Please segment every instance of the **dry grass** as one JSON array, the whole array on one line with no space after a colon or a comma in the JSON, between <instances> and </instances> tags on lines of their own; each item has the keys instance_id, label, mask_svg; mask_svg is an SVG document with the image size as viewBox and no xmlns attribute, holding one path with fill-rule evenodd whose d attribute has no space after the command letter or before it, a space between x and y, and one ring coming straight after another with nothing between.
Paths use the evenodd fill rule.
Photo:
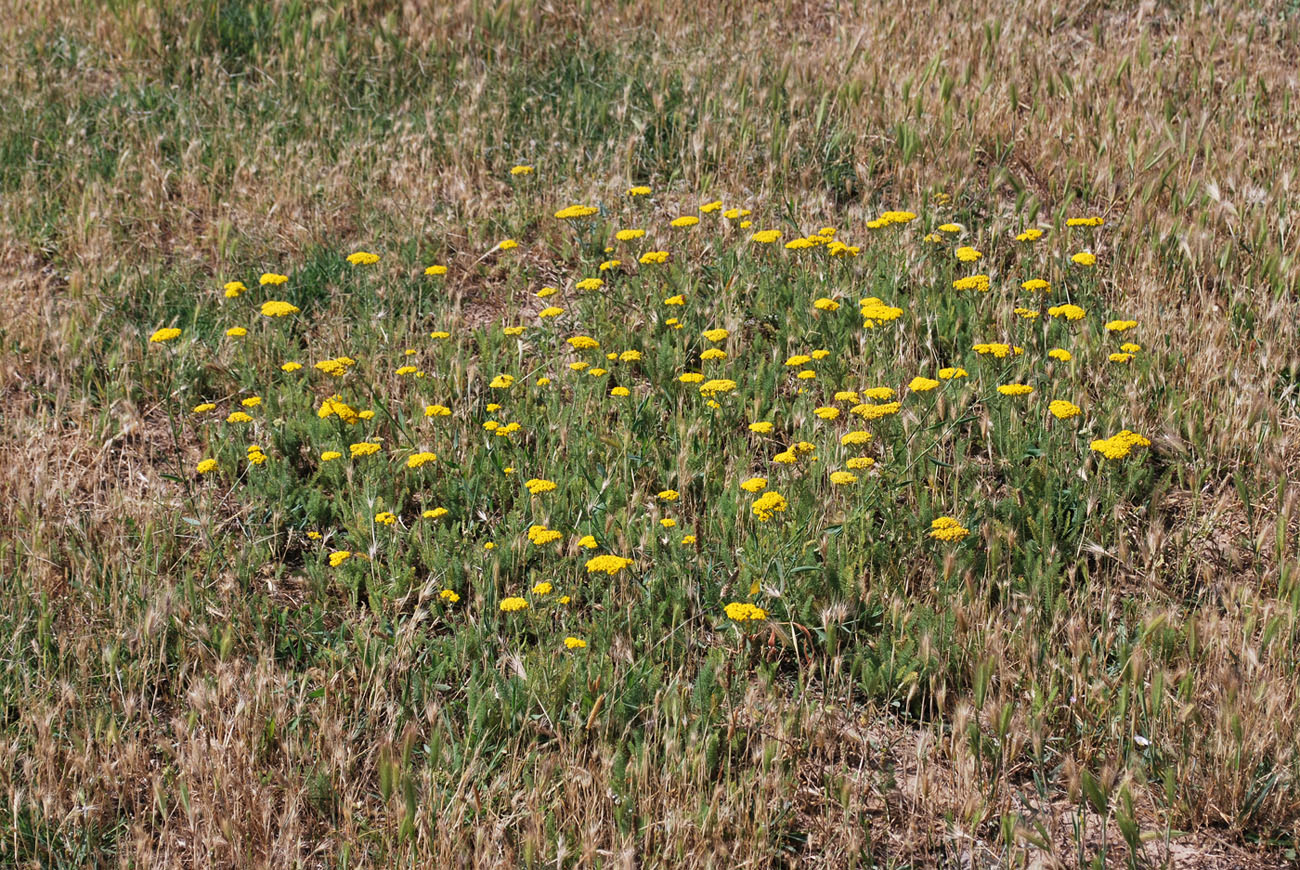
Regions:
<instances>
[{"instance_id":1,"label":"dry grass","mask_svg":"<svg viewBox=\"0 0 1300 870\"><path fill-rule=\"evenodd\" d=\"M0 430L0 574L3 578L0 862L22 866L1030 866L1282 867L1294 865L1300 828L1300 678L1296 670L1300 331L1296 319L1299 17L1293 3L984 3L859 8L836 3L396 3L104 3L21 0L0 27L11 61L0 66L0 371L6 395ZM498 722L477 734L496 698L469 699L479 719L461 719L450 687L415 709L404 686L431 666L417 640L424 600L391 632L375 614L335 614L327 625L299 621L303 582L231 503L223 520L263 562L250 585L203 529L176 523L191 494L168 483L199 455L166 417L174 398L148 386L141 331L193 311L192 294L231 274L381 238L402 249L468 265L516 218L503 171L522 159L560 182L544 201L599 196L643 180L680 195L706 190L851 225L881 207L919 207L946 191L957 217L986 236L1088 210L1106 215L1107 294L1160 337L1165 363L1131 386L1128 415L1167 472L1149 498L1094 520L1120 530L1116 546L1079 552L1065 584L1078 594L1033 635L1033 602L981 587L954 611L951 644L984 670L924 685L925 700L866 694L848 672L852 649L735 689L719 729L702 726L686 663L645 700L638 727L592 720L581 735ZM452 283L458 319L470 325L514 300L504 274ZM1059 698L1025 698L1020 675L1061 666ZM936 581L931 566L918 566L895 604L902 614ZM483 651L465 664L489 674L525 667ZM1014 533L986 526L989 546L1012 564ZM1130 711L1138 708L1155 743L1135 749ZM1120 829L1132 820L1146 844L1135 854Z\"/></svg>"}]
</instances>

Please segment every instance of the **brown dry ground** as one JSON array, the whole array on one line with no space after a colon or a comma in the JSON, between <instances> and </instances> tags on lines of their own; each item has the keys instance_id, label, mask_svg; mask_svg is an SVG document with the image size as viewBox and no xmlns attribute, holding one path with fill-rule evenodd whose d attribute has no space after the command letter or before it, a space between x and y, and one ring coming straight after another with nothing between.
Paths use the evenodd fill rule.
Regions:
<instances>
[{"instance_id":1,"label":"brown dry ground","mask_svg":"<svg viewBox=\"0 0 1300 870\"><path fill-rule=\"evenodd\" d=\"M8 597L32 602L1 617L4 698L0 724L0 861L25 866L333 866L341 863L655 866L1075 866L1107 837L1111 862L1183 867L1292 867L1300 824L1295 562L1297 443L1297 110L1300 22L1294 3L1002 2L908 4L473 2L13 2L0 23L6 59L0 66L0 566ZM556 202L606 194L647 179L666 192L716 191L855 219L881 207L912 207L945 190L983 234L1002 234L1031 214L1102 213L1109 290L1162 339L1171 362L1151 385L1183 401L1181 429L1133 402L1162 456L1185 468L1176 487L1117 521L1132 528L1127 551L1091 554L1109 581L1099 611L1131 601L1192 646L1168 668L1172 784L1135 781L1103 728L1080 725L1075 756L1097 760L1090 777L1130 787L1146 853L1125 852L1112 810L1106 826L1080 795L1082 772L1067 761L1045 785L1015 767L1040 734L1013 732L1010 767L989 775L962 736L974 705L951 699L948 730L861 702L779 684L754 689L737 714L754 756L794 759L795 779L759 764L724 785L699 780L698 749L666 724L659 752L622 772L660 827L626 832L609 797L614 744L600 739L510 761L493 782L416 782L456 793L455 812L402 829L402 795L384 795L375 772L441 727L437 709L414 721L400 715L390 689L417 655L397 633L390 657L340 660L331 672L297 673L220 571L196 597L183 568L196 543L168 533L175 508L165 477L197 458L171 444L160 396L139 391L135 378L161 286L207 286L236 265L296 260L322 240L440 239L454 262L490 245L509 167L522 152L544 171ZM1095 649L1095 620L1067 613L1050 642ZM1032 662L1011 620L990 632L1009 640L988 656L1011 670ZM539 804L575 820L585 838L561 845L535 819ZM1079 696L1114 690L1124 675L1082 669ZM771 844L760 833L793 812L804 841ZM267 738L265 722L314 721L302 737ZM495 303L491 285L454 287L469 308ZM270 577L260 593L291 605L300 591ZM251 634L243 657L223 655L223 633ZM1149 686L1141 655L1124 667Z\"/></svg>"}]
</instances>

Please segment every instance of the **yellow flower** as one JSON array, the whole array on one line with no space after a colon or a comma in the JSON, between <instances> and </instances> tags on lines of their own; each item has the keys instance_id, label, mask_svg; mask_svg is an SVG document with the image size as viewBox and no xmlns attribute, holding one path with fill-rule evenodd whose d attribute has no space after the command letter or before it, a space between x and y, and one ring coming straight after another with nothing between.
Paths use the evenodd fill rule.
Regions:
<instances>
[{"instance_id":1,"label":"yellow flower","mask_svg":"<svg viewBox=\"0 0 1300 870\"><path fill-rule=\"evenodd\" d=\"M218 464L215 459L210 458L201 461L197 464L196 469L197 473L202 474L207 474L217 469Z\"/></svg>"},{"instance_id":2,"label":"yellow flower","mask_svg":"<svg viewBox=\"0 0 1300 870\"><path fill-rule=\"evenodd\" d=\"M435 264L426 268L424 274L430 276L439 276L447 274L447 266Z\"/></svg>"},{"instance_id":3,"label":"yellow flower","mask_svg":"<svg viewBox=\"0 0 1300 870\"><path fill-rule=\"evenodd\" d=\"M534 525L529 528L527 535L528 539L537 546L541 546L561 540L563 536L561 532L548 529L544 526Z\"/></svg>"},{"instance_id":4,"label":"yellow flower","mask_svg":"<svg viewBox=\"0 0 1300 870\"><path fill-rule=\"evenodd\" d=\"M1067 220L1067 227L1074 227L1083 226L1092 227L1101 226L1104 222L1102 218L1098 216L1092 216L1084 218L1072 218Z\"/></svg>"},{"instance_id":5,"label":"yellow flower","mask_svg":"<svg viewBox=\"0 0 1300 870\"><path fill-rule=\"evenodd\" d=\"M360 418L356 411L341 400L339 396L335 395L324 400L317 414L320 419L326 419L332 415L337 417L344 422L350 425L356 423Z\"/></svg>"},{"instance_id":6,"label":"yellow flower","mask_svg":"<svg viewBox=\"0 0 1300 870\"><path fill-rule=\"evenodd\" d=\"M735 389L737 385L734 380L726 379L711 379L701 384L699 388L701 395L708 396L712 396L718 393L724 393L729 392Z\"/></svg>"},{"instance_id":7,"label":"yellow flower","mask_svg":"<svg viewBox=\"0 0 1300 870\"><path fill-rule=\"evenodd\" d=\"M602 262L599 266L599 271L603 272L611 270L620 266L622 261L615 259Z\"/></svg>"},{"instance_id":8,"label":"yellow flower","mask_svg":"<svg viewBox=\"0 0 1300 870\"><path fill-rule=\"evenodd\" d=\"M287 373L291 373L301 369L303 367L300 363L291 361L285 363L281 366L281 370Z\"/></svg>"},{"instance_id":9,"label":"yellow flower","mask_svg":"<svg viewBox=\"0 0 1300 870\"><path fill-rule=\"evenodd\" d=\"M273 300L264 302L261 307L261 314L270 317L281 317L300 312L298 307L284 301L275 301Z\"/></svg>"},{"instance_id":10,"label":"yellow flower","mask_svg":"<svg viewBox=\"0 0 1300 870\"><path fill-rule=\"evenodd\" d=\"M512 167L509 173L513 176L524 176L532 174L535 171L533 166L520 164Z\"/></svg>"},{"instance_id":11,"label":"yellow flower","mask_svg":"<svg viewBox=\"0 0 1300 870\"><path fill-rule=\"evenodd\" d=\"M412 469L419 468L428 463L436 462L437 458L436 454L431 452L419 452L410 456L407 461L407 467Z\"/></svg>"},{"instance_id":12,"label":"yellow flower","mask_svg":"<svg viewBox=\"0 0 1300 870\"><path fill-rule=\"evenodd\" d=\"M1042 279L1037 278L1024 281L1021 286L1027 291L1034 292L1049 292L1051 288L1049 282Z\"/></svg>"},{"instance_id":13,"label":"yellow flower","mask_svg":"<svg viewBox=\"0 0 1300 870\"><path fill-rule=\"evenodd\" d=\"M500 250L505 251L511 250L518 247L518 242L510 238L500 241L496 247Z\"/></svg>"},{"instance_id":14,"label":"yellow flower","mask_svg":"<svg viewBox=\"0 0 1300 870\"><path fill-rule=\"evenodd\" d=\"M277 286L286 283L288 279L286 275L268 272L262 274L259 279L259 285L273 285Z\"/></svg>"},{"instance_id":15,"label":"yellow flower","mask_svg":"<svg viewBox=\"0 0 1300 870\"><path fill-rule=\"evenodd\" d=\"M766 611L750 603L742 602L732 602L725 606L724 611L727 617L735 622L754 621L761 621L767 618Z\"/></svg>"},{"instance_id":16,"label":"yellow flower","mask_svg":"<svg viewBox=\"0 0 1300 870\"><path fill-rule=\"evenodd\" d=\"M814 414L821 419L826 420L834 420L840 416L840 409L833 407L819 407L814 409Z\"/></svg>"},{"instance_id":17,"label":"yellow flower","mask_svg":"<svg viewBox=\"0 0 1300 870\"><path fill-rule=\"evenodd\" d=\"M615 236L618 241L629 241L644 237L646 233L645 229L621 229L616 232Z\"/></svg>"},{"instance_id":18,"label":"yellow flower","mask_svg":"<svg viewBox=\"0 0 1300 870\"><path fill-rule=\"evenodd\" d=\"M509 389L513 384L515 380L514 376L502 373L495 376L489 384L489 387L493 389Z\"/></svg>"},{"instance_id":19,"label":"yellow flower","mask_svg":"<svg viewBox=\"0 0 1300 870\"><path fill-rule=\"evenodd\" d=\"M704 377L702 373L690 372L686 372L678 377L678 380L683 383L701 383L704 381Z\"/></svg>"},{"instance_id":20,"label":"yellow flower","mask_svg":"<svg viewBox=\"0 0 1300 870\"><path fill-rule=\"evenodd\" d=\"M1067 419L1081 414L1081 409L1076 405L1066 400L1058 400L1050 401L1049 408L1050 413L1058 419Z\"/></svg>"},{"instance_id":21,"label":"yellow flower","mask_svg":"<svg viewBox=\"0 0 1300 870\"><path fill-rule=\"evenodd\" d=\"M633 559L611 555L601 555L589 559L586 564L586 570L588 574L603 572L612 577L633 564Z\"/></svg>"},{"instance_id":22,"label":"yellow flower","mask_svg":"<svg viewBox=\"0 0 1300 870\"><path fill-rule=\"evenodd\" d=\"M658 492L658 498L664 501L675 501L679 499L680 495L676 490L668 489Z\"/></svg>"},{"instance_id":23,"label":"yellow flower","mask_svg":"<svg viewBox=\"0 0 1300 870\"><path fill-rule=\"evenodd\" d=\"M957 520L951 517L941 516L932 521L929 537L948 542L956 542L961 540L969 534L969 530L961 525Z\"/></svg>"},{"instance_id":24,"label":"yellow flower","mask_svg":"<svg viewBox=\"0 0 1300 870\"><path fill-rule=\"evenodd\" d=\"M788 505L786 499L778 493L769 491L758 497L752 505L752 512L760 522L766 522L772 518L775 513L784 512Z\"/></svg>"},{"instance_id":25,"label":"yellow flower","mask_svg":"<svg viewBox=\"0 0 1300 870\"><path fill-rule=\"evenodd\" d=\"M896 401L877 405L861 404L850 409L850 413L857 415L869 420L872 420L896 414L900 411L901 407L900 403Z\"/></svg>"},{"instance_id":26,"label":"yellow flower","mask_svg":"<svg viewBox=\"0 0 1300 870\"><path fill-rule=\"evenodd\" d=\"M708 348L701 353L701 359L705 361L719 360L727 358L728 354L723 350L716 348Z\"/></svg>"},{"instance_id":27,"label":"yellow flower","mask_svg":"<svg viewBox=\"0 0 1300 870\"><path fill-rule=\"evenodd\" d=\"M699 223L699 218L692 215L677 217L669 223L673 228L684 228L693 226Z\"/></svg>"},{"instance_id":28,"label":"yellow flower","mask_svg":"<svg viewBox=\"0 0 1300 870\"><path fill-rule=\"evenodd\" d=\"M841 304L827 297L820 297L814 301L814 309L833 312L838 310Z\"/></svg>"},{"instance_id":29,"label":"yellow flower","mask_svg":"<svg viewBox=\"0 0 1300 870\"><path fill-rule=\"evenodd\" d=\"M1023 348L1014 347L1008 344L1000 343L978 343L973 346L973 350L982 355L991 355L997 358L1004 358L1010 355L1019 355L1023 352Z\"/></svg>"},{"instance_id":30,"label":"yellow flower","mask_svg":"<svg viewBox=\"0 0 1300 870\"><path fill-rule=\"evenodd\" d=\"M575 289L582 291L593 291L598 290L604 286L604 281L598 278L590 277L578 281L575 285Z\"/></svg>"},{"instance_id":31,"label":"yellow flower","mask_svg":"<svg viewBox=\"0 0 1300 870\"><path fill-rule=\"evenodd\" d=\"M330 553L329 558L330 567L338 567L353 554L350 551L342 550Z\"/></svg>"},{"instance_id":32,"label":"yellow flower","mask_svg":"<svg viewBox=\"0 0 1300 870\"><path fill-rule=\"evenodd\" d=\"M329 450L322 452L320 459L324 462L328 462L340 458L342 454L337 451Z\"/></svg>"},{"instance_id":33,"label":"yellow flower","mask_svg":"<svg viewBox=\"0 0 1300 870\"><path fill-rule=\"evenodd\" d=\"M430 333L430 338L437 340L445 340L450 337L450 333L446 331L434 331Z\"/></svg>"},{"instance_id":34,"label":"yellow flower","mask_svg":"<svg viewBox=\"0 0 1300 870\"><path fill-rule=\"evenodd\" d=\"M425 510L422 515L425 518L434 519L438 519L448 514L447 509L440 507L429 509L430 510Z\"/></svg>"},{"instance_id":35,"label":"yellow flower","mask_svg":"<svg viewBox=\"0 0 1300 870\"><path fill-rule=\"evenodd\" d=\"M909 390L915 392L923 392L933 390L939 386L939 381L933 379L917 376L912 379L907 386Z\"/></svg>"},{"instance_id":36,"label":"yellow flower","mask_svg":"<svg viewBox=\"0 0 1300 870\"><path fill-rule=\"evenodd\" d=\"M722 328L716 328L702 332L703 337L712 342L720 342L726 339L729 335L729 330Z\"/></svg>"},{"instance_id":37,"label":"yellow flower","mask_svg":"<svg viewBox=\"0 0 1300 870\"><path fill-rule=\"evenodd\" d=\"M858 477L850 472L846 471L835 471L830 474L830 480L833 485L840 486L853 484L858 481Z\"/></svg>"},{"instance_id":38,"label":"yellow flower","mask_svg":"<svg viewBox=\"0 0 1300 870\"><path fill-rule=\"evenodd\" d=\"M1120 346L1121 351L1128 353L1136 353L1141 350L1141 346L1135 343L1127 342Z\"/></svg>"},{"instance_id":39,"label":"yellow flower","mask_svg":"<svg viewBox=\"0 0 1300 870\"><path fill-rule=\"evenodd\" d=\"M549 480L537 478L533 478L525 481L525 486L529 491L531 495L539 495L543 493L553 491L557 488L557 484Z\"/></svg>"},{"instance_id":40,"label":"yellow flower","mask_svg":"<svg viewBox=\"0 0 1300 870\"><path fill-rule=\"evenodd\" d=\"M564 643L567 648L571 650L585 648L587 645L586 641L572 636L564 638Z\"/></svg>"},{"instance_id":41,"label":"yellow flower","mask_svg":"<svg viewBox=\"0 0 1300 870\"><path fill-rule=\"evenodd\" d=\"M1014 310L1014 314L1024 319L1033 319L1038 317L1039 312L1036 310L1023 307L1016 307Z\"/></svg>"},{"instance_id":42,"label":"yellow flower","mask_svg":"<svg viewBox=\"0 0 1300 870\"><path fill-rule=\"evenodd\" d=\"M556 212L554 216L558 219L563 220L573 220L586 218L597 213L598 209L590 206L576 205L572 205Z\"/></svg>"},{"instance_id":43,"label":"yellow flower","mask_svg":"<svg viewBox=\"0 0 1300 870\"><path fill-rule=\"evenodd\" d=\"M677 524L676 520L671 518L664 518L660 520L660 525L665 528L671 528L676 526Z\"/></svg>"},{"instance_id":44,"label":"yellow flower","mask_svg":"<svg viewBox=\"0 0 1300 870\"><path fill-rule=\"evenodd\" d=\"M941 232L952 233L957 233L962 231L962 227L960 225L953 223L946 223L937 227L937 230Z\"/></svg>"},{"instance_id":45,"label":"yellow flower","mask_svg":"<svg viewBox=\"0 0 1300 870\"><path fill-rule=\"evenodd\" d=\"M645 253L640 257L638 262L645 265L656 264L662 264L666 262L669 256L669 251L650 251Z\"/></svg>"},{"instance_id":46,"label":"yellow flower","mask_svg":"<svg viewBox=\"0 0 1300 870\"><path fill-rule=\"evenodd\" d=\"M192 412L198 414L205 413L214 410L217 406L213 403L202 403L193 407Z\"/></svg>"},{"instance_id":47,"label":"yellow flower","mask_svg":"<svg viewBox=\"0 0 1300 870\"><path fill-rule=\"evenodd\" d=\"M395 525L397 518L392 512L384 511L379 513L374 517L374 521L377 523L390 526Z\"/></svg>"},{"instance_id":48,"label":"yellow flower","mask_svg":"<svg viewBox=\"0 0 1300 870\"><path fill-rule=\"evenodd\" d=\"M989 276L984 274L978 274L954 280L952 285L954 289L961 290L974 290L980 292L988 292L991 286Z\"/></svg>"},{"instance_id":49,"label":"yellow flower","mask_svg":"<svg viewBox=\"0 0 1300 870\"><path fill-rule=\"evenodd\" d=\"M1026 395L1032 392L1034 388L1030 385L1015 383L997 386L998 392L1007 396L1015 396Z\"/></svg>"},{"instance_id":50,"label":"yellow flower","mask_svg":"<svg viewBox=\"0 0 1300 870\"><path fill-rule=\"evenodd\" d=\"M357 458L374 454L380 450L380 444L372 442L359 442L350 445L349 450L352 458Z\"/></svg>"},{"instance_id":51,"label":"yellow flower","mask_svg":"<svg viewBox=\"0 0 1300 870\"><path fill-rule=\"evenodd\" d=\"M879 298L869 297L860 301L861 308L860 313L864 320L864 328L874 328L879 323L889 322L898 319L903 313L902 308L886 305Z\"/></svg>"},{"instance_id":52,"label":"yellow flower","mask_svg":"<svg viewBox=\"0 0 1300 870\"><path fill-rule=\"evenodd\" d=\"M509 597L502 600L499 605L500 610L506 612L513 612L523 610L528 608L528 603L525 599L518 597Z\"/></svg>"},{"instance_id":53,"label":"yellow flower","mask_svg":"<svg viewBox=\"0 0 1300 870\"><path fill-rule=\"evenodd\" d=\"M586 535L579 538L578 546L587 549L595 549L598 545L596 539L591 535Z\"/></svg>"},{"instance_id":54,"label":"yellow flower","mask_svg":"<svg viewBox=\"0 0 1300 870\"><path fill-rule=\"evenodd\" d=\"M858 470L868 468L874 464L875 460L870 457L855 457L847 459L846 464L846 468Z\"/></svg>"},{"instance_id":55,"label":"yellow flower","mask_svg":"<svg viewBox=\"0 0 1300 870\"><path fill-rule=\"evenodd\" d=\"M229 337L243 337L247 335L247 328L235 326L237 327L232 327L225 331L225 335Z\"/></svg>"},{"instance_id":56,"label":"yellow flower","mask_svg":"<svg viewBox=\"0 0 1300 870\"><path fill-rule=\"evenodd\" d=\"M720 210L723 204L721 200L716 200L699 206L699 212L707 214Z\"/></svg>"},{"instance_id":57,"label":"yellow flower","mask_svg":"<svg viewBox=\"0 0 1300 870\"><path fill-rule=\"evenodd\" d=\"M1096 264L1096 256L1090 252L1080 252L1072 255L1071 260L1076 264L1085 267L1090 267Z\"/></svg>"},{"instance_id":58,"label":"yellow flower","mask_svg":"<svg viewBox=\"0 0 1300 870\"><path fill-rule=\"evenodd\" d=\"M1015 240L1022 242L1032 242L1038 240L1043 234L1043 230L1035 228L1030 228L1017 235Z\"/></svg>"},{"instance_id":59,"label":"yellow flower","mask_svg":"<svg viewBox=\"0 0 1300 870\"><path fill-rule=\"evenodd\" d=\"M460 600L460 596L454 591L450 589L444 589L439 594L440 598L452 604L456 603Z\"/></svg>"},{"instance_id":60,"label":"yellow flower","mask_svg":"<svg viewBox=\"0 0 1300 870\"><path fill-rule=\"evenodd\" d=\"M687 534L682 537L681 542L684 545L694 545L696 542L696 536L692 534Z\"/></svg>"},{"instance_id":61,"label":"yellow flower","mask_svg":"<svg viewBox=\"0 0 1300 870\"><path fill-rule=\"evenodd\" d=\"M843 435L840 440L841 445L859 445L868 443L873 437L871 433L863 430L849 431Z\"/></svg>"},{"instance_id":62,"label":"yellow flower","mask_svg":"<svg viewBox=\"0 0 1300 870\"><path fill-rule=\"evenodd\" d=\"M1135 328L1138 322L1134 320L1111 320L1106 323L1105 327L1108 331L1115 332L1123 332Z\"/></svg>"},{"instance_id":63,"label":"yellow flower","mask_svg":"<svg viewBox=\"0 0 1300 870\"><path fill-rule=\"evenodd\" d=\"M378 262L380 258L377 254L365 251L358 251L351 254L346 258L349 263L353 265L372 265Z\"/></svg>"},{"instance_id":64,"label":"yellow flower","mask_svg":"<svg viewBox=\"0 0 1300 870\"><path fill-rule=\"evenodd\" d=\"M971 246L963 246L956 249L955 253L958 260L962 262L974 262L982 258L983 254Z\"/></svg>"},{"instance_id":65,"label":"yellow flower","mask_svg":"<svg viewBox=\"0 0 1300 870\"><path fill-rule=\"evenodd\" d=\"M424 416L429 417L443 417L451 415L451 409L445 406L438 404L433 404L425 407Z\"/></svg>"},{"instance_id":66,"label":"yellow flower","mask_svg":"<svg viewBox=\"0 0 1300 870\"><path fill-rule=\"evenodd\" d=\"M234 411L226 418L226 422L231 423L242 423L251 422L253 418L243 411Z\"/></svg>"},{"instance_id":67,"label":"yellow flower","mask_svg":"<svg viewBox=\"0 0 1300 870\"><path fill-rule=\"evenodd\" d=\"M223 287L226 298L236 298L248 289L242 282L237 280L225 283Z\"/></svg>"},{"instance_id":68,"label":"yellow flower","mask_svg":"<svg viewBox=\"0 0 1300 870\"><path fill-rule=\"evenodd\" d=\"M1071 304L1062 304L1064 305L1054 306L1048 309L1048 314L1053 317L1063 318L1069 321L1076 321L1081 319L1085 316L1085 312L1081 307Z\"/></svg>"},{"instance_id":69,"label":"yellow flower","mask_svg":"<svg viewBox=\"0 0 1300 870\"><path fill-rule=\"evenodd\" d=\"M740 487L746 491L752 493L758 492L766 488L768 482L766 478L758 477L754 477L741 482Z\"/></svg>"},{"instance_id":70,"label":"yellow flower","mask_svg":"<svg viewBox=\"0 0 1300 870\"><path fill-rule=\"evenodd\" d=\"M938 377L942 380L949 380L968 377L968 373L965 369L958 367L946 367L939 370Z\"/></svg>"},{"instance_id":71,"label":"yellow flower","mask_svg":"<svg viewBox=\"0 0 1300 870\"><path fill-rule=\"evenodd\" d=\"M773 229L761 230L752 234L751 241L762 244L771 244L777 241L781 236L781 231Z\"/></svg>"},{"instance_id":72,"label":"yellow flower","mask_svg":"<svg viewBox=\"0 0 1300 870\"><path fill-rule=\"evenodd\" d=\"M627 191L629 197L648 196L651 192L651 188L648 186L633 186Z\"/></svg>"},{"instance_id":73,"label":"yellow flower","mask_svg":"<svg viewBox=\"0 0 1300 870\"><path fill-rule=\"evenodd\" d=\"M1133 358L1135 354L1119 352L1121 353L1111 353L1108 358L1111 362L1125 363L1130 362Z\"/></svg>"},{"instance_id":74,"label":"yellow flower","mask_svg":"<svg viewBox=\"0 0 1300 870\"><path fill-rule=\"evenodd\" d=\"M816 372L811 369L800 370L796 375L797 379L805 380L816 379Z\"/></svg>"},{"instance_id":75,"label":"yellow flower","mask_svg":"<svg viewBox=\"0 0 1300 870\"><path fill-rule=\"evenodd\" d=\"M406 376L416 374L418 370L416 366L406 365L395 370L395 374L399 376Z\"/></svg>"},{"instance_id":76,"label":"yellow flower","mask_svg":"<svg viewBox=\"0 0 1300 870\"><path fill-rule=\"evenodd\" d=\"M171 327L169 328L161 328L155 331L150 337L149 341L152 343L161 343L173 340L182 334L182 329Z\"/></svg>"},{"instance_id":77,"label":"yellow flower","mask_svg":"<svg viewBox=\"0 0 1300 870\"><path fill-rule=\"evenodd\" d=\"M1151 442L1145 437L1126 429L1107 439L1097 439L1092 441L1090 446L1092 450L1102 453L1108 459L1121 459L1127 456L1134 447L1142 447L1149 446Z\"/></svg>"},{"instance_id":78,"label":"yellow flower","mask_svg":"<svg viewBox=\"0 0 1300 870\"><path fill-rule=\"evenodd\" d=\"M1068 362L1072 360L1072 355L1069 351L1059 348L1054 348L1048 351L1048 357L1063 362Z\"/></svg>"}]
</instances>

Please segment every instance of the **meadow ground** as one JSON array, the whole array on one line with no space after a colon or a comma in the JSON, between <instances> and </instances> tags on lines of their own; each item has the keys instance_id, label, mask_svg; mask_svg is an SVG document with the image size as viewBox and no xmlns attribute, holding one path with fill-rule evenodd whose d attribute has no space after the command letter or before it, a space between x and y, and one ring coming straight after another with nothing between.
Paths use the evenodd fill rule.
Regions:
<instances>
[{"instance_id":1,"label":"meadow ground","mask_svg":"<svg viewBox=\"0 0 1300 870\"><path fill-rule=\"evenodd\" d=\"M712 3L12 0L0 25L6 57L0 65L0 574L1 578L0 862L7 866L484 866L1281 867L1297 863L1300 757L1297 257L1299 9L1292 3Z\"/></svg>"}]
</instances>

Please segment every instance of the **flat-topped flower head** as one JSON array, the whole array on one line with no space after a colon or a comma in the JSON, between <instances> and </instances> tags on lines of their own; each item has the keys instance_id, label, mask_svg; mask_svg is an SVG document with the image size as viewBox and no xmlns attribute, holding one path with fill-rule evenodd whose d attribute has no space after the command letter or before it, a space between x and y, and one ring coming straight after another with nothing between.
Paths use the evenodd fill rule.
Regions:
<instances>
[{"instance_id":1,"label":"flat-topped flower head","mask_svg":"<svg viewBox=\"0 0 1300 870\"><path fill-rule=\"evenodd\" d=\"M1090 445L1092 450L1100 453L1108 459L1117 460L1127 457L1134 448L1150 446L1151 441L1145 437L1126 429L1108 438L1093 440Z\"/></svg>"},{"instance_id":2,"label":"flat-topped flower head","mask_svg":"<svg viewBox=\"0 0 1300 870\"><path fill-rule=\"evenodd\" d=\"M729 619L736 622L758 621L767 620L767 612L761 608L747 602L731 602L725 606L724 612Z\"/></svg>"},{"instance_id":3,"label":"flat-topped flower head","mask_svg":"<svg viewBox=\"0 0 1300 870\"><path fill-rule=\"evenodd\" d=\"M929 536L934 539L947 542L957 542L963 539L969 534L969 530L961 525L954 517L942 516L932 521Z\"/></svg>"},{"instance_id":4,"label":"flat-topped flower head","mask_svg":"<svg viewBox=\"0 0 1300 870\"><path fill-rule=\"evenodd\" d=\"M561 220L574 220L586 218L595 214L600 210L595 207L580 205L572 205L555 212L554 217Z\"/></svg>"},{"instance_id":5,"label":"flat-topped flower head","mask_svg":"<svg viewBox=\"0 0 1300 870\"><path fill-rule=\"evenodd\" d=\"M1055 417L1062 420L1077 416L1081 414L1081 409L1076 405L1066 400L1057 399L1049 403L1049 412Z\"/></svg>"},{"instance_id":6,"label":"flat-topped flower head","mask_svg":"<svg viewBox=\"0 0 1300 870\"><path fill-rule=\"evenodd\" d=\"M260 275L259 282L260 285L271 285L276 286L281 285L287 282L289 276L277 273L267 272Z\"/></svg>"},{"instance_id":7,"label":"flat-topped flower head","mask_svg":"<svg viewBox=\"0 0 1300 870\"><path fill-rule=\"evenodd\" d=\"M633 564L633 559L606 554L591 558L586 563L587 574L604 573L610 576L616 575Z\"/></svg>"},{"instance_id":8,"label":"flat-topped flower head","mask_svg":"<svg viewBox=\"0 0 1300 870\"><path fill-rule=\"evenodd\" d=\"M526 164L520 164L512 167L510 171L510 175L517 177L530 175L534 173L534 167Z\"/></svg>"},{"instance_id":9,"label":"flat-topped flower head","mask_svg":"<svg viewBox=\"0 0 1300 870\"><path fill-rule=\"evenodd\" d=\"M779 240L781 236L781 231L774 229L762 230L756 232L751 235L751 241L761 244L772 244Z\"/></svg>"},{"instance_id":10,"label":"flat-topped flower head","mask_svg":"<svg viewBox=\"0 0 1300 870\"><path fill-rule=\"evenodd\" d=\"M281 317L297 313L301 310L298 307L288 302L271 300L263 303L261 307L261 315L269 317Z\"/></svg>"},{"instance_id":11,"label":"flat-topped flower head","mask_svg":"<svg viewBox=\"0 0 1300 870\"><path fill-rule=\"evenodd\" d=\"M152 343L164 343L178 338L182 333L181 328L170 327L157 329L148 339Z\"/></svg>"},{"instance_id":12,"label":"flat-topped flower head","mask_svg":"<svg viewBox=\"0 0 1300 870\"><path fill-rule=\"evenodd\" d=\"M347 262L355 266L360 265L372 265L378 262L380 258L377 254L362 250L350 254L347 258Z\"/></svg>"}]
</instances>

